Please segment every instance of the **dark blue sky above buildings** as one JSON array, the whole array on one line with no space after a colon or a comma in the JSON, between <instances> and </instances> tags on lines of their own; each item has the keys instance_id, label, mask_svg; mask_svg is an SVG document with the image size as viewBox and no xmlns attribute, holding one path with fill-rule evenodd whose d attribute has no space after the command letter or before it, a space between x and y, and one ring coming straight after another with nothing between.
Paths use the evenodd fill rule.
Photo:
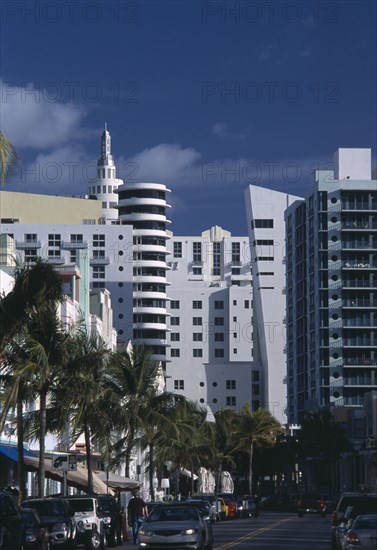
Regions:
<instances>
[{"instance_id":1,"label":"dark blue sky above buildings","mask_svg":"<svg viewBox=\"0 0 377 550\"><path fill-rule=\"evenodd\" d=\"M301 196L310 183L312 169L331 166L333 153L339 147L371 147L374 167L376 163L376 27L376 4L373 0L341 1L179 1L77 1L3 1L1 16L1 58L2 80L1 129L16 145L22 159L5 189L54 194L84 194L98 156L100 136L105 120L110 131L119 175L127 181L153 181L165 183L171 188L171 229L177 234L197 234L216 223L236 235L247 234L244 203L244 189L250 182Z\"/></svg>"}]
</instances>

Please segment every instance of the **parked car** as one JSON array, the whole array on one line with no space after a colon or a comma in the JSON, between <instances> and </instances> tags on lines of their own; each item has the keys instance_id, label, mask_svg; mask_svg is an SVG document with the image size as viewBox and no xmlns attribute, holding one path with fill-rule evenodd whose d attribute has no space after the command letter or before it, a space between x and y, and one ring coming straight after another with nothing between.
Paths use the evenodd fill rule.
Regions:
<instances>
[{"instance_id":1,"label":"parked car","mask_svg":"<svg viewBox=\"0 0 377 550\"><path fill-rule=\"evenodd\" d=\"M346 530L342 545L342 550L352 550L361 548L377 548L377 513L372 514L358 515L352 522L348 530Z\"/></svg>"},{"instance_id":2,"label":"parked car","mask_svg":"<svg viewBox=\"0 0 377 550\"><path fill-rule=\"evenodd\" d=\"M211 515L212 511L211 506L208 501L197 500L189 499L191 500L184 501L183 504L178 502L175 504L180 505L193 505L197 507L202 518L206 525L206 532L205 543L204 545L206 549L211 550L213 546L213 540L214 542Z\"/></svg>"},{"instance_id":3,"label":"parked car","mask_svg":"<svg viewBox=\"0 0 377 550\"><path fill-rule=\"evenodd\" d=\"M201 516L198 507L182 503L182 505L168 504L155 507L143 523L139 531L139 546L140 550L157 548L161 549L178 548L183 547L190 550L202 550L206 540L206 525Z\"/></svg>"},{"instance_id":4,"label":"parked car","mask_svg":"<svg viewBox=\"0 0 377 550\"><path fill-rule=\"evenodd\" d=\"M303 517L304 514L319 514L324 518L326 514L326 502L319 493L304 493L300 498L297 505L298 517Z\"/></svg>"},{"instance_id":5,"label":"parked car","mask_svg":"<svg viewBox=\"0 0 377 550\"><path fill-rule=\"evenodd\" d=\"M197 493L192 495L192 499L198 500L196 499L204 500L209 502L212 508L212 512L214 517L215 517L215 521L219 521L220 519L220 511L221 511L219 507L216 495L212 493Z\"/></svg>"},{"instance_id":6,"label":"parked car","mask_svg":"<svg viewBox=\"0 0 377 550\"><path fill-rule=\"evenodd\" d=\"M237 508L236 503L232 498L228 497L223 497L225 503L228 509L228 514L227 514L229 519L233 519L235 518L237 514L236 515Z\"/></svg>"},{"instance_id":7,"label":"parked car","mask_svg":"<svg viewBox=\"0 0 377 550\"><path fill-rule=\"evenodd\" d=\"M331 517L331 537L332 549L336 550L340 548L339 543L340 536L344 530L344 525L343 518L348 508L355 506L357 506L361 513L369 511L374 512L377 507L377 493L368 493L357 491L353 492L344 492L339 498Z\"/></svg>"},{"instance_id":8,"label":"parked car","mask_svg":"<svg viewBox=\"0 0 377 550\"><path fill-rule=\"evenodd\" d=\"M61 498L46 498L44 499L31 499L24 501L21 505L21 510L27 508L36 510L43 524L47 526L49 532L50 542L56 549L70 550L77 548L77 540L76 523L74 519L74 513L70 508L68 502Z\"/></svg>"},{"instance_id":9,"label":"parked car","mask_svg":"<svg viewBox=\"0 0 377 550\"><path fill-rule=\"evenodd\" d=\"M255 515L256 511L256 504L253 497L246 497L241 500L240 498L237 502L238 514L239 517L245 518L252 517Z\"/></svg>"},{"instance_id":10,"label":"parked car","mask_svg":"<svg viewBox=\"0 0 377 550\"><path fill-rule=\"evenodd\" d=\"M229 515L229 510L228 505L227 505L222 497L217 497L217 507L219 512L219 516L220 520L224 520L228 519Z\"/></svg>"},{"instance_id":11,"label":"parked car","mask_svg":"<svg viewBox=\"0 0 377 550\"><path fill-rule=\"evenodd\" d=\"M49 550L50 546L49 542L50 540L47 524L44 524L36 511L32 508L22 508L20 512L22 523L22 542L24 550Z\"/></svg>"},{"instance_id":12,"label":"parked car","mask_svg":"<svg viewBox=\"0 0 377 550\"><path fill-rule=\"evenodd\" d=\"M351 492L344 492L340 497L334 510L331 517L331 541L333 550L338 550L341 546L340 538L342 537L345 529L345 524L344 517L347 511L355 517L360 514L369 513L374 513L377 508L377 493Z\"/></svg>"},{"instance_id":13,"label":"parked car","mask_svg":"<svg viewBox=\"0 0 377 550\"><path fill-rule=\"evenodd\" d=\"M6 491L0 491L0 550L17 550L21 549L22 541L21 517L16 505L11 495Z\"/></svg>"},{"instance_id":14,"label":"parked car","mask_svg":"<svg viewBox=\"0 0 377 550\"><path fill-rule=\"evenodd\" d=\"M105 534L106 541L110 547L114 547L122 543L122 518L120 508L115 498L109 494L99 494L97 497L102 511Z\"/></svg>"},{"instance_id":15,"label":"parked car","mask_svg":"<svg viewBox=\"0 0 377 550\"><path fill-rule=\"evenodd\" d=\"M102 511L98 496L84 495L76 495L63 498L68 503L71 510L73 511L77 526L77 543L85 545L87 550L103 550L105 543L105 530Z\"/></svg>"}]
</instances>

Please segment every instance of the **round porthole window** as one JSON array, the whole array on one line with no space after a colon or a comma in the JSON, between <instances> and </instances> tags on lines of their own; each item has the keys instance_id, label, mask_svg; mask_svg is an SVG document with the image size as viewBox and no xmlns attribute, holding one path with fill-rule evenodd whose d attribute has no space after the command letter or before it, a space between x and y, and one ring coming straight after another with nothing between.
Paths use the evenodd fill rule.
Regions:
<instances>
[{"instance_id":1,"label":"round porthole window","mask_svg":"<svg viewBox=\"0 0 377 550\"><path fill-rule=\"evenodd\" d=\"M331 258L333 262L336 262L338 260L338 256L335 255L334 254Z\"/></svg>"},{"instance_id":2,"label":"round porthole window","mask_svg":"<svg viewBox=\"0 0 377 550\"><path fill-rule=\"evenodd\" d=\"M118 236L119 240L123 240L123 235L120 235Z\"/></svg>"},{"instance_id":3,"label":"round porthole window","mask_svg":"<svg viewBox=\"0 0 377 550\"><path fill-rule=\"evenodd\" d=\"M124 315L123 314L119 314L118 317L119 319L123 319L124 317Z\"/></svg>"},{"instance_id":4,"label":"round porthole window","mask_svg":"<svg viewBox=\"0 0 377 550\"><path fill-rule=\"evenodd\" d=\"M118 285L119 287L123 287L123 282L119 282Z\"/></svg>"},{"instance_id":5,"label":"round porthole window","mask_svg":"<svg viewBox=\"0 0 377 550\"><path fill-rule=\"evenodd\" d=\"M118 331L119 336L120 335L122 335L124 331L121 329Z\"/></svg>"},{"instance_id":6,"label":"round porthole window","mask_svg":"<svg viewBox=\"0 0 377 550\"><path fill-rule=\"evenodd\" d=\"M332 356L334 359L338 359L339 358L339 354L335 352L335 354L334 352Z\"/></svg>"},{"instance_id":7,"label":"round porthole window","mask_svg":"<svg viewBox=\"0 0 377 550\"><path fill-rule=\"evenodd\" d=\"M340 373L336 372L334 373L333 374L333 378L338 379L339 378L339 374Z\"/></svg>"},{"instance_id":8,"label":"round porthole window","mask_svg":"<svg viewBox=\"0 0 377 550\"><path fill-rule=\"evenodd\" d=\"M339 392L334 392L333 395L334 398L339 398L340 395Z\"/></svg>"},{"instance_id":9,"label":"round porthole window","mask_svg":"<svg viewBox=\"0 0 377 550\"><path fill-rule=\"evenodd\" d=\"M333 320L337 320L339 318L338 314L334 313L332 316L332 318Z\"/></svg>"},{"instance_id":10,"label":"round porthole window","mask_svg":"<svg viewBox=\"0 0 377 550\"><path fill-rule=\"evenodd\" d=\"M204 399L202 397L200 400L200 403L204 403Z\"/></svg>"},{"instance_id":11,"label":"round porthole window","mask_svg":"<svg viewBox=\"0 0 377 550\"><path fill-rule=\"evenodd\" d=\"M338 295L337 294L333 294L332 296L332 300L336 301L337 299L338 301Z\"/></svg>"},{"instance_id":12,"label":"round porthole window","mask_svg":"<svg viewBox=\"0 0 377 550\"><path fill-rule=\"evenodd\" d=\"M332 242L337 242L338 241L338 237L334 235L334 236L331 237Z\"/></svg>"},{"instance_id":13,"label":"round porthole window","mask_svg":"<svg viewBox=\"0 0 377 550\"><path fill-rule=\"evenodd\" d=\"M337 198L336 197L332 197L331 199L331 203L335 204L336 202L337 204Z\"/></svg>"},{"instance_id":14,"label":"round porthole window","mask_svg":"<svg viewBox=\"0 0 377 550\"><path fill-rule=\"evenodd\" d=\"M336 223L337 222L337 218L336 217L332 217L331 220L332 223Z\"/></svg>"},{"instance_id":15,"label":"round porthole window","mask_svg":"<svg viewBox=\"0 0 377 550\"><path fill-rule=\"evenodd\" d=\"M217 382L213 382L212 386L213 384L213 387L217 387Z\"/></svg>"},{"instance_id":16,"label":"round porthole window","mask_svg":"<svg viewBox=\"0 0 377 550\"><path fill-rule=\"evenodd\" d=\"M117 269L120 271L123 271L124 267L123 269L123 266L121 266Z\"/></svg>"},{"instance_id":17,"label":"round porthole window","mask_svg":"<svg viewBox=\"0 0 377 550\"><path fill-rule=\"evenodd\" d=\"M121 249L119 252L119 256L123 256L123 252Z\"/></svg>"},{"instance_id":18,"label":"round porthole window","mask_svg":"<svg viewBox=\"0 0 377 550\"><path fill-rule=\"evenodd\" d=\"M335 340L339 338L339 335L336 333L335 332L332 336L333 339Z\"/></svg>"},{"instance_id":19,"label":"round porthole window","mask_svg":"<svg viewBox=\"0 0 377 550\"><path fill-rule=\"evenodd\" d=\"M215 397L212 401L213 403L217 403L217 399Z\"/></svg>"},{"instance_id":20,"label":"round porthole window","mask_svg":"<svg viewBox=\"0 0 377 550\"><path fill-rule=\"evenodd\" d=\"M333 281L337 281L338 280L338 276L336 275L334 275L331 277Z\"/></svg>"},{"instance_id":21,"label":"round porthole window","mask_svg":"<svg viewBox=\"0 0 377 550\"><path fill-rule=\"evenodd\" d=\"M205 383L204 385L204 382L200 382L199 386L200 385L202 387L204 387Z\"/></svg>"}]
</instances>

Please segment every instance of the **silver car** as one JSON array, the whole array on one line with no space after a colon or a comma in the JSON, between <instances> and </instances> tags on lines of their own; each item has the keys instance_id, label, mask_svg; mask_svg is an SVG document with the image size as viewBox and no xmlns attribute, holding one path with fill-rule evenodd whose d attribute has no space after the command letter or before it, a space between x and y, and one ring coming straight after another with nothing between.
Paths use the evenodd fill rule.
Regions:
<instances>
[{"instance_id":1,"label":"silver car","mask_svg":"<svg viewBox=\"0 0 377 550\"><path fill-rule=\"evenodd\" d=\"M156 506L150 513L139 530L139 550L158 548L171 549L178 549L182 548L196 550L204 550L206 546L210 548L206 540L207 531L205 523L201 516L197 507L183 504L178 505L172 504L165 504L167 505Z\"/></svg>"},{"instance_id":2,"label":"silver car","mask_svg":"<svg viewBox=\"0 0 377 550\"><path fill-rule=\"evenodd\" d=\"M342 542L342 550L350 550L362 548L377 548L377 514L364 514L356 517L353 521L349 529L346 530Z\"/></svg>"}]
</instances>

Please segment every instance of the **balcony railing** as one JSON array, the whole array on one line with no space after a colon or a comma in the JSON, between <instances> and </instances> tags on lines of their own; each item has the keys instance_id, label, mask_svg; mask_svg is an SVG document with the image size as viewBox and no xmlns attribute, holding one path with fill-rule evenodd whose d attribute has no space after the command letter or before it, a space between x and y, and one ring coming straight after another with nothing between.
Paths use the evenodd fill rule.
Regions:
<instances>
[{"instance_id":1,"label":"balcony railing","mask_svg":"<svg viewBox=\"0 0 377 550\"><path fill-rule=\"evenodd\" d=\"M346 307L353 307L357 308L362 307L377 307L377 299L357 299L353 300L347 299L343 301L343 306Z\"/></svg>"},{"instance_id":2,"label":"balcony railing","mask_svg":"<svg viewBox=\"0 0 377 550\"><path fill-rule=\"evenodd\" d=\"M347 366L373 366L377 365L377 358L368 358L358 357L350 358L348 357L344 359L344 365Z\"/></svg>"},{"instance_id":3,"label":"balcony railing","mask_svg":"<svg viewBox=\"0 0 377 550\"><path fill-rule=\"evenodd\" d=\"M61 248L65 250L80 249L85 249L88 247L88 243L85 241L78 242L66 241L62 241L61 246Z\"/></svg>"},{"instance_id":4,"label":"balcony railing","mask_svg":"<svg viewBox=\"0 0 377 550\"><path fill-rule=\"evenodd\" d=\"M365 346L369 347L373 346L377 346L377 339L371 338L362 338L358 337L352 338L348 338L344 337L343 340L343 345L348 347L355 346Z\"/></svg>"},{"instance_id":5,"label":"balcony railing","mask_svg":"<svg viewBox=\"0 0 377 550\"><path fill-rule=\"evenodd\" d=\"M349 260L342 262L343 269L344 268L356 269L363 268L377 268L377 262L373 261L372 262L368 261L356 260Z\"/></svg>"},{"instance_id":6,"label":"balcony railing","mask_svg":"<svg viewBox=\"0 0 377 550\"><path fill-rule=\"evenodd\" d=\"M41 241L37 241L39 240L35 241L16 241L16 248L24 250L25 249L37 249L41 248Z\"/></svg>"}]
</instances>

